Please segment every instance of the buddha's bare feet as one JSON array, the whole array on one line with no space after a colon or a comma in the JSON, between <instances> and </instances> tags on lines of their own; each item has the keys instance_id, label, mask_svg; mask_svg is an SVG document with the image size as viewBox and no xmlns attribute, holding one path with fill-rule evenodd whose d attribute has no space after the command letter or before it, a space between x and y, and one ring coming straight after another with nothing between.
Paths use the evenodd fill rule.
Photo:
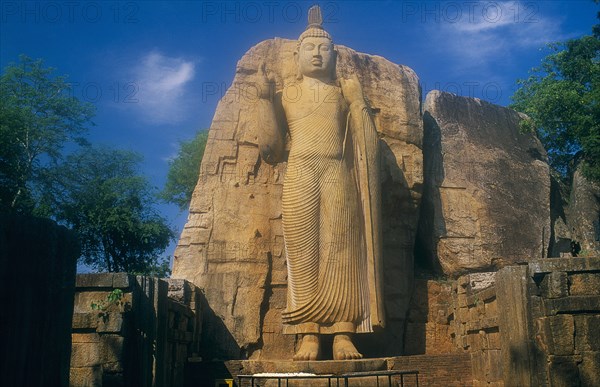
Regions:
<instances>
[{"instance_id":1,"label":"buddha's bare feet","mask_svg":"<svg viewBox=\"0 0 600 387\"><path fill-rule=\"evenodd\" d=\"M316 360L319 355L320 346L319 341L319 336L315 334L303 334L302 341L300 347L296 353L293 358L294 361L303 361Z\"/></svg>"},{"instance_id":2,"label":"buddha's bare feet","mask_svg":"<svg viewBox=\"0 0 600 387\"><path fill-rule=\"evenodd\" d=\"M333 354L334 360L342 360L361 359L363 356L357 350L352 342L349 334L343 334L339 333L335 335L333 345Z\"/></svg>"}]
</instances>

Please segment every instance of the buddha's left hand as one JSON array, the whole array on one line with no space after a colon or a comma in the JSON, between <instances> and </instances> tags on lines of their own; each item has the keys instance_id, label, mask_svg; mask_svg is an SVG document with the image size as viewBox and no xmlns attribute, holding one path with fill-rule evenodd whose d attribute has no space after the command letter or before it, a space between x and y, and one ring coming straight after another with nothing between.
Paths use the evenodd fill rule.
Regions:
<instances>
[{"instance_id":1,"label":"buddha's left hand","mask_svg":"<svg viewBox=\"0 0 600 387\"><path fill-rule=\"evenodd\" d=\"M356 74L354 74L348 79L340 78L340 82L342 89L342 93L348 104L350 105L355 102L364 102L364 98L362 88L359 80Z\"/></svg>"}]
</instances>

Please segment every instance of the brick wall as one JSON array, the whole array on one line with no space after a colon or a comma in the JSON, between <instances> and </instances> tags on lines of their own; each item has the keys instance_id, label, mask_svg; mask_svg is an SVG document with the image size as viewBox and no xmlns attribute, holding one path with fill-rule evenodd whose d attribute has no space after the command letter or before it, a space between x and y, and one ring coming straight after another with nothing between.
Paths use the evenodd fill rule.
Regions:
<instances>
[{"instance_id":1,"label":"brick wall","mask_svg":"<svg viewBox=\"0 0 600 387\"><path fill-rule=\"evenodd\" d=\"M419 371L419 386L440 386L449 387L472 386L472 375L471 360L469 354L453 353L455 354L420 355L396 357L388 359L389 369L415 369ZM411 387L415 386L411 378L407 377L405 383L405 387Z\"/></svg>"}]
</instances>

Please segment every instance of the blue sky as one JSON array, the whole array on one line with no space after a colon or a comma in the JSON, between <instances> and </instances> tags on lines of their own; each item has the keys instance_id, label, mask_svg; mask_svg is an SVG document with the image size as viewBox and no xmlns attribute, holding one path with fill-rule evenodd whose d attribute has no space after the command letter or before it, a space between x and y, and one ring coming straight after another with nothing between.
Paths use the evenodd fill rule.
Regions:
<instances>
[{"instance_id":1,"label":"blue sky","mask_svg":"<svg viewBox=\"0 0 600 387\"><path fill-rule=\"evenodd\" d=\"M68 74L76 97L96 104L97 112L90 135L92 141L137 151L145 156L144 171L156 187L163 187L168 168L168 160L176 154L179 141L192 138L197 130L209 127L217 102L233 79L236 63L247 50L262 40L277 37L296 39L305 27L308 7L316 3L322 6L325 26L336 42L362 52L383 56L393 62L410 66L418 74L425 92L438 89L487 100L502 105L507 105L515 89L515 80L524 77L547 54L546 43L589 35L600 7L590 0L550 1L260 1L48 1L42 2L1 0L0 5L0 66L4 68L21 54L43 59L60 74ZM180 213L175 206L163 205L162 211L180 231L188 214ZM172 254L174 245L166 252Z\"/></svg>"}]
</instances>

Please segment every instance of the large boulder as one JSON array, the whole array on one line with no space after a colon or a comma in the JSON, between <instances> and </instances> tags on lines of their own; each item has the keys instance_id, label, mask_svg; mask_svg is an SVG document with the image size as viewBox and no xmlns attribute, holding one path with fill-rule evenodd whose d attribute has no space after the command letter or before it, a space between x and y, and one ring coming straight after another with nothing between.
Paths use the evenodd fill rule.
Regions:
<instances>
[{"instance_id":1,"label":"large boulder","mask_svg":"<svg viewBox=\"0 0 600 387\"><path fill-rule=\"evenodd\" d=\"M546 256L550 235L550 177L546 152L537 138L532 134L520 132L519 122L527 117L512 110L473 98L462 97L438 91L432 91L427 95L424 110L424 145L425 185L419 231L419 245L424 258L429 265L449 276L457 276L463 273L496 270L506 265L515 264Z\"/></svg>"},{"instance_id":2,"label":"large boulder","mask_svg":"<svg viewBox=\"0 0 600 387\"><path fill-rule=\"evenodd\" d=\"M580 163L573 174L567 219L569 228L571 232L571 237L574 242L578 244L579 255L596 256L600 256L600 183L589 181L582 173L582 164Z\"/></svg>"},{"instance_id":3,"label":"large boulder","mask_svg":"<svg viewBox=\"0 0 600 387\"><path fill-rule=\"evenodd\" d=\"M268 75L274 77L277 91L297 76L293 58L296 41L276 38L262 42L249 50L238 63L233 84L219 103L211 126L197 186L193 195L188 221L182 233L175 253L173 277L186 279L203 289L216 320L207 322L203 331L209 341L213 337L229 338L233 340L213 340L211 353L205 356L228 358L292 358L296 338L282 334L281 312L286 306L287 269L283 248L283 237L281 221L281 195L286 162L271 166L260 160L257 142L260 118L255 112L257 71L264 61ZM418 79L412 69L392 63L381 57L359 53L338 45L338 76L358 75L366 97L373 110L375 123L382 139L383 231L386 305L388 328L367 343L359 340L359 349L369 356L370 350L380 344L378 355L397 352L402 347L403 323L412 289L413 251L423 179L421 97ZM236 343L224 346L222 342Z\"/></svg>"}]
</instances>

